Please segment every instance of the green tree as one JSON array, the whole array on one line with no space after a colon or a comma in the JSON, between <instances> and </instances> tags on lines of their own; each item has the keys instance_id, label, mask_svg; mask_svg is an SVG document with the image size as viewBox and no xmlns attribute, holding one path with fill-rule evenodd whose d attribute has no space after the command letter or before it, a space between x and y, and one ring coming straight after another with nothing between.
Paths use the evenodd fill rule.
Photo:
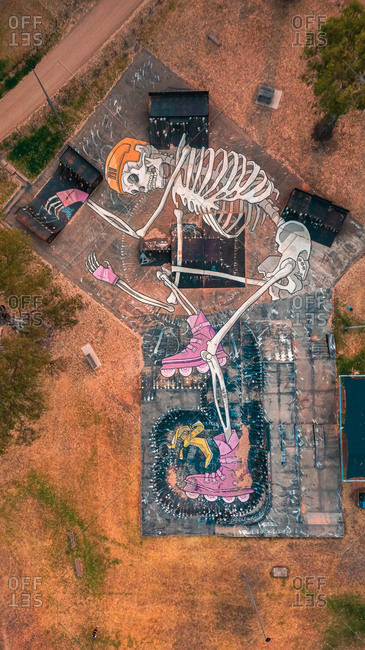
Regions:
<instances>
[{"instance_id":1,"label":"green tree","mask_svg":"<svg viewBox=\"0 0 365 650\"><path fill-rule=\"evenodd\" d=\"M42 371L54 365L49 349L49 343L54 333L74 326L77 322L77 313L82 307L81 296L66 296L58 282L53 271L36 257L29 245L27 237L17 230L12 231L0 228L0 341L0 453L4 453L12 442L29 444L35 437L33 425L40 417L46 408L46 400L42 386Z\"/></svg>"},{"instance_id":2,"label":"green tree","mask_svg":"<svg viewBox=\"0 0 365 650\"><path fill-rule=\"evenodd\" d=\"M313 106L323 117L316 125L313 134L315 139L324 141L330 139L338 117L345 114L351 110L365 110L365 11L363 5L357 0L353 0L348 7L342 10L340 16L329 18L321 27L322 36L315 45L304 49L304 58L307 62L307 68L302 80L312 87L316 100Z\"/></svg>"}]
</instances>

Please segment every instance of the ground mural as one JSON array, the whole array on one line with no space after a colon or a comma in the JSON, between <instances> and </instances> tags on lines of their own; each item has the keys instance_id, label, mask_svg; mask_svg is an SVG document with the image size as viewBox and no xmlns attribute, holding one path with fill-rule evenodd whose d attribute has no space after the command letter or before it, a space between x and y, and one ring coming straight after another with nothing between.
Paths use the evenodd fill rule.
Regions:
<instances>
[{"instance_id":1,"label":"ground mural","mask_svg":"<svg viewBox=\"0 0 365 650\"><path fill-rule=\"evenodd\" d=\"M309 270L311 242L308 230L299 222L281 220L276 201L279 193L273 182L259 165L242 154L220 148L197 149L186 144L183 136L175 153L157 150L145 141L125 137L110 149L105 166L105 176L109 186L115 193L138 196L159 190L163 192L158 206L142 227L136 230L122 218L89 199L86 204L107 223L128 237L146 242L150 231L158 224L160 215L172 199L173 207L170 231L164 234L176 242L176 253L170 265L158 267L156 278L168 290L165 300L140 292L123 279L107 260L101 264L94 250L88 255L86 266L94 278L126 293L131 299L156 310L159 317L156 325L149 328L144 339L144 352L155 357L160 365L158 381L175 390L194 389L196 381L200 396L198 408L167 408L153 424L150 435L152 457L151 482L156 500L164 511L177 518L195 517L210 522L245 522L269 506L269 474L267 462L268 432L260 397L263 386L263 369L255 336L242 317L265 293L273 301L293 295L302 289ZM251 278L221 271L215 263L208 269L206 259L196 268L184 260L189 230L212 233L217 240L239 240L248 228L252 232L263 227L267 219L274 225L276 248L257 266L258 278ZM204 313L182 289L186 275L211 277L223 283L233 280L236 285L256 287L237 309L227 312L225 321L213 327L214 312ZM189 341L176 352L161 358L156 354L168 324L168 319L179 306L187 316L178 320L181 338ZM246 401L236 399L238 394L246 393Z\"/></svg>"}]
</instances>

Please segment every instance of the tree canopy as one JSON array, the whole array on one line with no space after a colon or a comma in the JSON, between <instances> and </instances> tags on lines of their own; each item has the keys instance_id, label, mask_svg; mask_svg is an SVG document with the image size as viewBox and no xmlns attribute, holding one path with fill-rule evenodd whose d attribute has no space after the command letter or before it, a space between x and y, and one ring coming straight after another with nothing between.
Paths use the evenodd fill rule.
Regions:
<instances>
[{"instance_id":1,"label":"tree canopy","mask_svg":"<svg viewBox=\"0 0 365 650\"><path fill-rule=\"evenodd\" d=\"M365 11L363 5L357 0L353 0L348 7L343 9L338 17L330 17L321 27L321 32L325 34L315 45L304 49L304 57L307 61L307 69L303 78L307 85L312 85L316 100L313 106L330 121L354 109L359 110L365 109Z\"/></svg>"},{"instance_id":2,"label":"tree canopy","mask_svg":"<svg viewBox=\"0 0 365 650\"><path fill-rule=\"evenodd\" d=\"M12 442L29 443L36 437L32 424L39 419L46 408L46 399L42 387L41 372L47 368L52 368L52 359L49 349L49 343L54 332L73 327L77 322L77 313L82 306L81 296L66 296L52 270L38 259L30 247L26 236L17 230L12 231L0 228L0 398L0 453L4 452Z\"/></svg>"}]
</instances>

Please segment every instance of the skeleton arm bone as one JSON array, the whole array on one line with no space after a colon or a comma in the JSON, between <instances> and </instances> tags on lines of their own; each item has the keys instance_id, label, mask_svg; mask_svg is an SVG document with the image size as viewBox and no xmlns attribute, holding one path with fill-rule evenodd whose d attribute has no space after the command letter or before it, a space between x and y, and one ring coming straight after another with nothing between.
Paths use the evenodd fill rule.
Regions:
<instances>
[{"instance_id":1,"label":"skeleton arm bone","mask_svg":"<svg viewBox=\"0 0 365 650\"><path fill-rule=\"evenodd\" d=\"M122 219L118 216L114 215L110 212L95 203L90 199L86 202L88 206L100 216L109 224L118 230L137 239L139 238L138 234Z\"/></svg>"},{"instance_id":2,"label":"skeleton arm bone","mask_svg":"<svg viewBox=\"0 0 365 650\"><path fill-rule=\"evenodd\" d=\"M114 272L109 262L105 261L104 263L108 265L106 268L99 264L95 255L95 251L89 254L86 263L86 269L97 279L117 287L133 298L145 304L148 304L154 307L164 309L170 313L174 311L174 307L166 304L160 301L150 297L135 290L131 287L117 275Z\"/></svg>"},{"instance_id":3,"label":"skeleton arm bone","mask_svg":"<svg viewBox=\"0 0 365 650\"><path fill-rule=\"evenodd\" d=\"M174 307L171 305L167 305L163 303L137 291L133 289L125 282L119 279L116 284L116 286L124 291L128 294L133 298L134 298L140 302L151 305L151 306L163 309L171 313L174 311Z\"/></svg>"}]
</instances>

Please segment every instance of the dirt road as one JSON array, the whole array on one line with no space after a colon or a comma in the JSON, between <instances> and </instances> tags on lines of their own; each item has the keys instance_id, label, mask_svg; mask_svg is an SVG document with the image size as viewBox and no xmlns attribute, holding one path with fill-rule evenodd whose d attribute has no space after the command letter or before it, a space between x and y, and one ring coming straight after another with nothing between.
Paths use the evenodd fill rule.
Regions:
<instances>
[{"instance_id":1,"label":"dirt road","mask_svg":"<svg viewBox=\"0 0 365 650\"><path fill-rule=\"evenodd\" d=\"M72 74L78 71L98 50L111 36L119 30L125 20L129 18L143 0L100 0L70 32L44 58L37 66L36 70L48 94L52 96L71 78ZM33 73L30 73L12 90L0 101L0 141L13 131L16 126L20 124L33 114L45 101L45 97Z\"/></svg>"}]
</instances>

